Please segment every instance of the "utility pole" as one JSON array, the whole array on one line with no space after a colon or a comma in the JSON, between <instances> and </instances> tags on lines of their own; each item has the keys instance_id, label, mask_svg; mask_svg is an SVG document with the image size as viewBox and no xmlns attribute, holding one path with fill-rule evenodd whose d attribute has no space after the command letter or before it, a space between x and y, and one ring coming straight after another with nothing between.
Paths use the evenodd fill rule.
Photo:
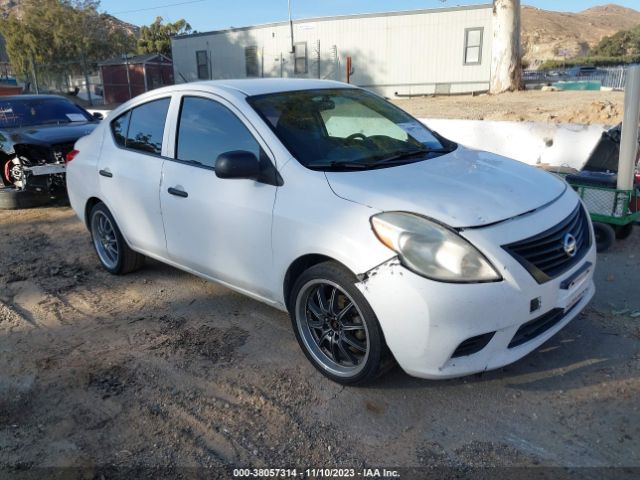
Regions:
<instances>
[{"instance_id":1,"label":"utility pole","mask_svg":"<svg viewBox=\"0 0 640 480\"><path fill-rule=\"evenodd\" d=\"M127 83L128 87L129 99L132 99L132 91L130 78L129 65L129 58L127 53L124 54L126 73Z\"/></svg>"},{"instance_id":2,"label":"utility pole","mask_svg":"<svg viewBox=\"0 0 640 480\"><path fill-rule=\"evenodd\" d=\"M86 58L86 56L83 52L82 61L82 66L85 83L87 91L88 101L90 106L93 106L93 102L91 92L90 80L89 79L87 63Z\"/></svg>"},{"instance_id":3,"label":"utility pole","mask_svg":"<svg viewBox=\"0 0 640 480\"><path fill-rule=\"evenodd\" d=\"M622 134L620 142L620 150L617 183L618 190L633 190L634 186L634 177L638 148L638 124L640 120L640 66L635 66L628 69L628 77L625 89L625 101L624 116L622 124Z\"/></svg>"},{"instance_id":4,"label":"utility pole","mask_svg":"<svg viewBox=\"0 0 640 480\"><path fill-rule=\"evenodd\" d=\"M33 77L35 92L37 96L39 93L39 87L38 83L37 70L35 61L33 57L31 57L31 65Z\"/></svg>"},{"instance_id":5,"label":"utility pole","mask_svg":"<svg viewBox=\"0 0 640 480\"><path fill-rule=\"evenodd\" d=\"M288 0L288 5L289 21L290 27L291 45L291 49L290 53L295 53L294 40L294 34L292 18L291 7L291 0Z\"/></svg>"}]
</instances>

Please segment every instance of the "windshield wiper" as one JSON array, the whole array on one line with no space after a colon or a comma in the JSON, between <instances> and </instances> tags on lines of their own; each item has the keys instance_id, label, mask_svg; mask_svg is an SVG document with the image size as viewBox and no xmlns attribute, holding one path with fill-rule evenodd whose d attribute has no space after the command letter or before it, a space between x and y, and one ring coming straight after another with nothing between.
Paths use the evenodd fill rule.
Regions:
<instances>
[{"instance_id":1,"label":"windshield wiper","mask_svg":"<svg viewBox=\"0 0 640 480\"><path fill-rule=\"evenodd\" d=\"M311 164L307 166L313 169L317 168L319 169L326 168L350 170L361 170L379 167L384 164L402 161L413 157L426 155L433 153L450 153L452 149L434 149L422 148L424 149L405 150L396 152L386 157L375 157L369 161L355 162L351 161L347 162L334 161L321 163Z\"/></svg>"},{"instance_id":2,"label":"windshield wiper","mask_svg":"<svg viewBox=\"0 0 640 480\"><path fill-rule=\"evenodd\" d=\"M378 162L348 162L333 161L329 162L326 162L309 164L308 167L314 169L330 168L335 169L339 168L347 170L360 170L370 168L376 165Z\"/></svg>"},{"instance_id":3,"label":"windshield wiper","mask_svg":"<svg viewBox=\"0 0 640 480\"><path fill-rule=\"evenodd\" d=\"M413 157L420 156L433 153L450 153L452 149L435 149L423 148L425 149L406 150L397 152L385 157L377 159L375 163L377 164L390 163L395 161L408 159Z\"/></svg>"}]
</instances>

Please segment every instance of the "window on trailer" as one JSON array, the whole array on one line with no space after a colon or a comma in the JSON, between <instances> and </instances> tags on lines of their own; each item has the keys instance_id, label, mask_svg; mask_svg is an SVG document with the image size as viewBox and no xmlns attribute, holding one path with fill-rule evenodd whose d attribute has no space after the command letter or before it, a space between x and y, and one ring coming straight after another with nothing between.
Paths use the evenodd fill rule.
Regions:
<instances>
[{"instance_id":1,"label":"window on trailer","mask_svg":"<svg viewBox=\"0 0 640 480\"><path fill-rule=\"evenodd\" d=\"M294 67L294 74L305 74L308 72L307 57L307 42L299 42L294 45L294 56L295 60Z\"/></svg>"},{"instance_id":2,"label":"window on trailer","mask_svg":"<svg viewBox=\"0 0 640 480\"><path fill-rule=\"evenodd\" d=\"M479 27L480 28L471 28L465 29L465 38L464 61L464 65L477 65L481 64L482 56L483 28Z\"/></svg>"},{"instance_id":3,"label":"window on trailer","mask_svg":"<svg viewBox=\"0 0 640 480\"><path fill-rule=\"evenodd\" d=\"M245 48L246 75L248 77L260 77L260 68L258 54L258 46L250 46Z\"/></svg>"},{"instance_id":4,"label":"window on trailer","mask_svg":"<svg viewBox=\"0 0 640 480\"><path fill-rule=\"evenodd\" d=\"M208 55L206 50L201 50L196 52L196 56L197 70L198 79L202 80L205 79L209 79L209 74Z\"/></svg>"}]
</instances>

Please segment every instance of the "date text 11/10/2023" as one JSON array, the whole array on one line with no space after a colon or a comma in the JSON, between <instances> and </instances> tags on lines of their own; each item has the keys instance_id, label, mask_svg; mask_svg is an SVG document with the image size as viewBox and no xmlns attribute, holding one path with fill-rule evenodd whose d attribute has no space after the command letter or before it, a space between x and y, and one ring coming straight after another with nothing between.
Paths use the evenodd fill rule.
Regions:
<instances>
[{"instance_id":1,"label":"date text 11/10/2023","mask_svg":"<svg viewBox=\"0 0 640 480\"><path fill-rule=\"evenodd\" d=\"M308 468L304 469L276 468L262 468L254 469L233 469L233 478L241 478L245 477L250 478L323 478L400 478L400 473L396 470L381 468L364 468L360 469L346 468Z\"/></svg>"}]
</instances>

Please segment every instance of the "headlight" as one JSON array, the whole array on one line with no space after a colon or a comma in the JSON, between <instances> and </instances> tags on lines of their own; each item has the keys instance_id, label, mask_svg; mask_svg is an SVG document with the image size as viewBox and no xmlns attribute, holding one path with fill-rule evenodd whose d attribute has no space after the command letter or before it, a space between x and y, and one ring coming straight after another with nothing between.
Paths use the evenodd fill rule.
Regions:
<instances>
[{"instance_id":1,"label":"headlight","mask_svg":"<svg viewBox=\"0 0 640 480\"><path fill-rule=\"evenodd\" d=\"M371 221L374 232L382 243L397 253L403 265L418 274L434 280L455 283L478 282L491 282L501 280L501 277L487 259L474 247L455 232L441 225L414 214L402 212L388 212L372 216Z\"/></svg>"}]
</instances>

